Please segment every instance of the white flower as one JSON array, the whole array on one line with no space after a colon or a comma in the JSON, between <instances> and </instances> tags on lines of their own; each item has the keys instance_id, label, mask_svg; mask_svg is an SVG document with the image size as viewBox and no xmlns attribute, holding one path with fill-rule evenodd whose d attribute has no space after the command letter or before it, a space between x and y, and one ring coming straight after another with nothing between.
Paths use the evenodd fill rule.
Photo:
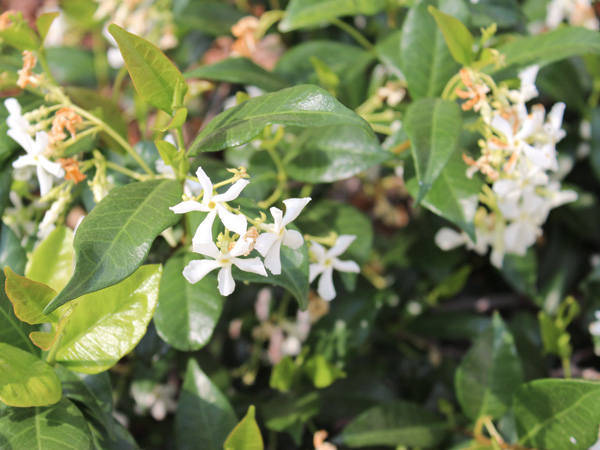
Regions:
<instances>
[{"instance_id":1,"label":"white flower","mask_svg":"<svg viewBox=\"0 0 600 450\"><path fill-rule=\"evenodd\" d=\"M261 227L266 232L259 235L256 241L255 248L264 258L265 267L275 275L281 274L280 248L282 244L287 247L294 249L299 248L304 241L302 236L298 231L285 229L296 218L311 199L309 197L300 199L289 199L282 201L286 206L285 216L282 211L275 207L269 208L274 220L274 224L262 224Z\"/></svg>"},{"instance_id":2,"label":"white flower","mask_svg":"<svg viewBox=\"0 0 600 450\"><path fill-rule=\"evenodd\" d=\"M5 100L4 104L6 108L9 113L9 115L6 121L9 129L14 131L12 133L20 133L29 136L29 131L30 124L28 120L22 115L22 110L20 105L17 99L13 98L9 98ZM16 138L15 140L19 142Z\"/></svg>"},{"instance_id":3,"label":"white flower","mask_svg":"<svg viewBox=\"0 0 600 450\"><path fill-rule=\"evenodd\" d=\"M495 181L493 185L493 191L497 194L499 202L517 202L521 197L524 189L529 186L543 186L547 184L549 179L546 173L536 165L530 164L525 159L521 158L518 163L517 169L513 174L514 178L506 178Z\"/></svg>"},{"instance_id":4,"label":"white flower","mask_svg":"<svg viewBox=\"0 0 600 450\"><path fill-rule=\"evenodd\" d=\"M357 237L353 235L342 235L338 237L334 246L327 250L321 245L311 240L310 250L311 254L316 258L317 262L309 265L309 282L314 281L317 276L321 275L317 290L319 295L323 300L330 301L335 298L336 292L333 283L333 269L343 272L352 272L356 273L360 272L360 268L356 262L350 260L346 261L342 261L336 258L346 251L346 250Z\"/></svg>"},{"instance_id":5,"label":"white flower","mask_svg":"<svg viewBox=\"0 0 600 450\"><path fill-rule=\"evenodd\" d=\"M476 231L476 242L473 242L469 236L464 232L458 232L452 229L444 227L437 232L434 239L437 246L441 249L445 251L451 250L460 246L465 245L468 250L473 250L482 255L486 253L488 248L488 241L482 231L477 228Z\"/></svg>"},{"instance_id":6,"label":"white flower","mask_svg":"<svg viewBox=\"0 0 600 450\"><path fill-rule=\"evenodd\" d=\"M535 82L539 70L539 66L533 65L519 72L518 76L521 82L520 90L512 90L508 92L507 97L514 103L525 103L539 95Z\"/></svg>"},{"instance_id":7,"label":"white flower","mask_svg":"<svg viewBox=\"0 0 600 450\"><path fill-rule=\"evenodd\" d=\"M184 201L170 208L174 212L178 214L187 213L193 211L197 211L208 212L208 214L197 230L193 238L194 252L197 245L212 242L212 229L214 221L217 215L228 230L238 233L241 237L246 232L247 226L247 222L245 216L241 215L237 215L229 211L225 205L226 202L236 199L247 184L248 180L237 180L224 194L213 195L213 186L211 181L202 168L198 168L196 174L203 189L203 197L202 202L190 200Z\"/></svg>"},{"instance_id":8,"label":"white flower","mask_svg":"<svg viewBox=\"0 0 600 450\"><path fill-rule=\"evenodd\" d=\"M195 247L194 251L203 255L213 258L214 260L205 259L192 261L184 268L183 273L184 277L192 284L196 283L213 270L220 268L218 275L218 285L219 291L224 297L229 295L235 290L235 282L232 275L232 265L234 265L243 271L254 273L264 276L268 276L262 262L258 257L245 259L238 257L246 254L252 241L251 239L244 240L240 238L231 250L222 254L213 242L201 244Z\"/></svg>"},{"instance_id":9,"label":"white flower","mask_svg":"<svg viewBox=\"0 0 600 450\"><path fill-rule=\"evenodd\" d=\"M43 154L48 145L48 136L46 132L41 131L36 134L35 142L29 135L27 135L12 128L6 133L12 138L20 144L27 153L27 155L23 155L13 162L14 169L23 169L29 167L36 167L38 180L39 180L41 197L45 195L52 189L53 180L53 176L59 178L64 177L64 171L60 164L49 161Z\"/></svg>"},{"instance_id":10,"label":"white flower","mask_svg":"<svg viewBox=\"0 0 600 450\"><path fill-rule=\"evenodd\" d=\"M189 197L197 196L201 193L203 189L201 185L197 182L192 180L186 180L184 183L184 194ZM155 166L157 173L164 175L169 178L173 179L177 178L175 172L172 166L166 165L162 159L158 159L155 163Z\"/></svg>"}]
</instances>

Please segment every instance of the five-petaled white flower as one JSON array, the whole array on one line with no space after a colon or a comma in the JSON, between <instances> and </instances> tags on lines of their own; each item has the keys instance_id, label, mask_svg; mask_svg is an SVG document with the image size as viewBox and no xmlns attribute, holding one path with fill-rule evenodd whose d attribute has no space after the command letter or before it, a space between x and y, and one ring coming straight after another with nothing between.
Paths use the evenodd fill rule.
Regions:
<instances>
[{"instance_id":1,"label":"five-petaled white flower","mask_svg":"<svg viewBox=\"0 0 600 450\"><path fill-rule=\"evenodd\" d=\"M265 258L264 263L266 268L275 275L281 274L281 266L280 253L281 245L294 249L299 248L304 243L301 233L295 230L289 230L285 227L296 219L305 206L312 199L308 197L299 199L289 199L282 201L286 206L286 210L285 214L279 209L275 207L269 208L274 220L274 224L262 224L261 227L266 232L259 235L254 248Z\"/></svg>"},{"instance_id":2,"label":"five-petaled white flower","mask_svg":"<svg viewBox=\"0 0 600 450\"><path fill-rule=\"evenodd\" d=\"M328 251L321 245L313 241L310 242L310 251L317 261L309 265L309 281L311 282L319 275L321 275L318 285L317 291L319 295L323 300L330 301L334 299L336 295L332 277L333 273L333 269L343 272L352 272L356 273L360 272L360 268L356 262L350 260L342 261L337 258L339 256L346 251L346 250L357 237L353 235L340 235L333 246Z\"/></svg>"},{"instance_id":3,"label":"five-petaled white flower","mask_svg":"<svg viewBox=\"0 0 600 450\"><path fill-rule=\"evenodd\" d=\"M14 130L13 133L21 133L29 136L28 130L30 126L29 121L23 116L22 112L22 108L17 99L13 98L9 98L5 100L4 104L6 108L9 113L9 115L6 121L7 125L10 130Z\"/></svg>"},{"instance_id":4,"label":"five-petaled white flower","mask_svg":"<svg viewBox=\"0 0 600 450\"><path fill-rule=\"evenodd\" d=\"M238 180L223 194L213 195L213 186L211 180L201 168L198 168L196 174L203 189L203 197L201 202L190 200L184 201L170 208L174 212L178 214L187 213L193 211L207 212L208 214L195 233L193 240L194 252L197 246L206 243L213 242L212 229L214 221L217 215L226 228L242 236L246 232L247 226L247 222L244 215L237 215L229 211L224 204L237 198L248 183L248 180Z\"/></svg>"},{"instance_id":5,"label":"five-petaled white flower","mask_svg":"<svg viewBox=\"0 0 600 450\"><path fill-rule=\"evenodd\" d=\"M243 271L254 273L264 276L268 276L262 262L258 257L243 259L238 257L244 255L248 252L252 240L239 238L233 248L225 253L221 253L217 247L213 242L195 245L194 252L213 258L213 260L204 259L191 261L183 270L184 277L192 284L196 283L206 276L210 272L218 268L221 268L218 274L218 288L221 295L226 296L230 295L235 289L235 282L232 275L232 265L234 265Z\"/></svg>"}]
</instances>

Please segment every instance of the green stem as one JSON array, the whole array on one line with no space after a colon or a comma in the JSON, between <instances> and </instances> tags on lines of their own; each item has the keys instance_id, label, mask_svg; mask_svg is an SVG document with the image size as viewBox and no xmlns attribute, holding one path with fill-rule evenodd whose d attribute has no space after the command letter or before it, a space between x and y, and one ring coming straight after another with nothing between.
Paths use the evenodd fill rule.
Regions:
<instances>
[{"instance_id":1,"label":"green stem","mask_svg":"<svg viewBox=\"0 0 600 450\"><path fill-rule=\"evenodd\" d=\"M126 66L122 66L118 71L113 84L112 95L112 99L115 104L118 104L119 96L121 87L126 76L128 72Z\"/></svg>"},{"instance_id":2,"label":"green stem","mask_svg":"<svg viewBox=\"0 0 600 450\"><path fill-rule=\"evenodd\" d=\"M185 145L182 126L180 126L175 128L177 144L178 144L178 150L180 151L184 151L185 153Z\"/></svg>"},{"instance_id":3,"label":"green stem","mask_svg":"<svg viewBox=\"0 0 600 450\"><path fill-rule=\"evenodd\" d=\"M457 73L449 80L444 89L441 95L442 100L443 99L450 99L459 83L461 81L460 74L461 73Z\"/></svg>"},{"instance_id":4,"label":"green stem","mask_svg":"<svg viewBox=\"0 0 600 450\"><path fill-rule=\"evenodd\" d=\"M43 70L49 80L52 84L56 84L55 78L53 76L50 70L47 60L47 56L44 48L41 48L38 52L38 59Z\"/></svg>"},{"instance_id":5,"label":"green stem","mask_svg":"<svg viewBox=\"0 0 600 450\"><path fill-rule=\"evenodd\" d=\"M119 172L132 178L138 181L147 181L151 178L147 175L143 175L131 170L121 166L111 161L106 160L105 163L107 168L109 168L115 171Z\"/></svg>"},{"instance_id":6,"label":"green stem","mask_svg":"<svg viewBox=\"0 0 600 450\"><path fill-rule=\"evenodd\" d=\"M92 47L94 58L94 68L97 80L99 86L107 86L109 83L109 69L106 48L104 38L99 31L92 35Z\"/></svg>"},{"instance_id":7,"label":"green stem","mask_svg":"<svg viewBox=\"0 0 600 450\"><path fill-rule=\"evenodd\" d=\"M369 41L356 29L350 25L343 21L339 19L334 19L329 22L333 25L336 26L344 31L354 38L357 42L367 50L370 51L374 50L373 44Z\"/></svg>"},{"instance_id":8,"label":"green stem","mask_svg":"<svg viewBox=\"0 0 600 450\"><path fill-rule=\"evenodd\" d=\"M561 359L562 367L563 365L564 378L567 379L571 379L572 377L571 365L569 357L565 357Z\"/></svg>"},{"instance_id":9,"label":"green stem","mask_svg":"<svg viewBox=\"0 0 600 450\"><path fill-rule=\"evenodd\" d=\"M270 197L263 201L258 203L259 207L263 208L267 208L273 205L283 194L287 188L287 174L285 168L281 159L279 155L275 149L270 146L266 146L265 149L269 154L275 165L277 169L278 173L277 172L278 185L274 192L272 193Z\"/></svg>"}]
</instances>

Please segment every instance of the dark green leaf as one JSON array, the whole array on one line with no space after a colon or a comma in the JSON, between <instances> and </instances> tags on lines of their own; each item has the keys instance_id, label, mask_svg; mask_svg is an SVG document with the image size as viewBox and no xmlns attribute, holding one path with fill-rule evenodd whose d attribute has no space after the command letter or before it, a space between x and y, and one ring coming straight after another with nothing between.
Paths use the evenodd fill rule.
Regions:
<instances>
[{"instance_id":1,"label":"dark green leaf","mask_svg":"<svg viewBox=\"0 0 600 450\"><path fill-rule=\"evenodd\" d=\"M232 26L236 24L245 14L229 4L218 0L209 0L205 1L196 1L182 2L186 5L182 8L173 7L178 26L191 30L207 34L213 36L230 35Z\"/></svg>"},{"instance_id":2,"label":"dark green leaf","mask_svg":"<svg viewBox=\"0 0 600 450\"><path fill-rule=\"evenodd\" d=\"M592 446L598 439L598 425L600 421L600 383L581 380L547 379L541 379L525 384L516 391L513 402L513 408L520 445L542 449L563 450L585 450Z\"/></svg>"},{"instance_id":3,"label":"dark green leaf","mask_svg":"<svg viewBox=\"0 0 600 450\"><path fill-rule=\"evenodd\" d=\"M255 419L255 406L250 406L246 415L235 427L228 437L224 445L224 450L263 450L264 446L261 434Z\"/></svg>"},{"instance_id":4,"label":"dark green leaf","mask_svg":"<svg viewBox=\"0 0 600 450\"><path fill-rule=\"evenodd\" d=\"M273 398L268 402L264 406L266 413L265 424L269 429L280 432L286 431L292 428L296 425L303 425L313 417L317 415L321 408L321 400L318 392L312 392L304 396L286 395L280 395Z\"/></svg>"},{"instance_id":5,"label":"dark green leaf","mask_svg":"<svg viewBox=\"0 0 600 450\"><path fill-rule=\"evenodd\" d=\"M176 414L176 437L179 450L193 450L201 448L208 450L221 450L228 435L236 425L237 421L235 414L228 400L218 389L200 368L192 357L188 362L187 370Z\"/></svg>"},{"instance_id":6,"label":"dark green leaf","mask_svg":"<svg viewBox=\"0 0 600 450\"><path fill-rule=\"evenodd\" d=\"M63 84L73 84L91 86L95 86L97 82L94 61L94 55L92 51L88 49L79 47L49 47L46 51L50 69L57 82Z\"/></svg>"},{"instance_id":7,"label":"dark green leaf","mask_svg":"<svg viewBox=\"0 0 600 450\"><path fill-rule=\"evenodd\" d=\"M592 128L591 144L590 163L595 175L598 180L600 180L600 108L595 108L591 113L591 130Z\"/></svg>"},{"instance_id":8,"label":"dark green leaf","mask_svg":"<svg viewBox=\"0 0 600 450\"><path fill-rule=\"evenodd\" d=\"M443 13L433 6L429 6L428 10L433 16L445 39L446 43L454 58L459 63L467 66L473 61L473 50L474 40L472 35L467 28L461 21L450 15Z\"/></svg>"},{"instance_id":9,"label":"dark green leaf","mask_svg":"<svg viewBox=\"0 0 600 450\"><path fill-rule=\"evenodd\" d=\"M92 428L92 434L95 450L140 450L135 440L128 430L115 419L112 419L115 430L115 438L111 438L109 434L100 430Z\"/></svg>"},{"instance_id":10,"label":"dark green leaf","mask_svg":"<svg viewBox=\"0 0 600 450\"><path fill-rule=\"evenodd\" d=\"M9 201L9 197L10 189L12 182L12 165L9 163L2 165L2 155L1 157L2 150L0 146L0 216L1 218L7 205ZM0 265L0 269L2 268Z\"/></svg>"},{"instance_id":11,"label":"dark green leaf","mask_svg":"<svg viewBox=\"0 0 600 450\"><path fill-rule=\"evenodd\" d=\"M500 316L496 313L489 328L477 340L464 358L456 373L455 382L457 396L463 410L468 417L475 420L485 415L489 415L494 419L499 419L510 406L513 393L523 383L523 376L521 364L517 353L513 337L507 329Z\"/></svg>"},{"instance_id":12,"label":"dark green leaf","mask_svg":"<svg viewBox=\"0 0 600 450\"><path fill-rule=\"evenodd\" d=\"M535 298L537 291L537 256L534 248L529 248L525 256L506 254L504 257L502 269L502 275L505 280L512 288L521 293Z\"/></svg>"},{"instance_id":13,"label":"dark green leaf","mask_svg":"<svg viewBox=\"0 0 600 450\"><path fill-rule=\"evenodd\" d=\"M25 266L27 259L26 254L21 245L18 238L8 226L2 223L0 230L0 271L4 272L4 267L9 266L15 272L21 274L24 272Z\"/></svg>"},{"instance_id":14,"label":"dark green leaf","mask_svg":"<svg viewBox=\"0 0 600 450\"><path fill-rule=\"evenodd\" d=\"M499 28L514 27L523 17L520 4L517 0L480 0L476 3L468 2L471 15L471 27L476 28L487 27L495 22ZM534 2L541 6L544 14L538 19L545 20L546 16L546 8L547 6L545 1L539 2L536 0ZM529 3L526 1L521 3Z\"/></svg>"},{"instance_id":15,"label":"dark green leaf","mask_svg":"<svg viewBox=\"0 0 600 450\"><path fill-rule=\"evenodd\" d=\"M154 240L162 231L178 222L180 217L170 211L169 207L181 202L182 188L177 181L163 179L129 184L112 190L108 196L103 199L83 221L79 227L74 242L76 257L76 263L73 276L67 285L47 307L44 313L49 313L58 307L81 296L113 285L123 280L133 273L142 263L146 257Z\"/></svg>"},{"instance_id":16,"label":"dark green leaf","mask_svg":"<svg viewBox=\"0 0 600 450\"><path fill-rule=\"evenodd\" d=\"M400 56L402 30L396 30L388 36L376 43L376 52L379 59L395 76L401 79L404 77L402 71L402 62Z\"/></svg>"},{"instance_id":17,"label":"dark green leaf","mask_svg":"<svg viewBox=\"0 0 600 450\"><path fill-rule=\"evenodd\" d=\"M341 104L325 90L312 85L301 85L250 99L235 107L228 109L213 119L196 138L190 148L190 154L194 155L201 151L215 151L243 144L255 137L269 124L276 124L303 127L321 127L345 124L352 125L360 129L368 135L373 136L373 132L369 124L359 116Z\"/></svg>"}]
</instances>

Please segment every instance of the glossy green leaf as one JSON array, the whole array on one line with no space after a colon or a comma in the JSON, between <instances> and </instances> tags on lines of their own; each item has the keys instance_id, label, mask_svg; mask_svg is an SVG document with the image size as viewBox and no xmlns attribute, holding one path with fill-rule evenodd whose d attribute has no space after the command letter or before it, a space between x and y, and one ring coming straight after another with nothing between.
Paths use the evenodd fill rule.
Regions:
<instances>
[{"instance_id":1,"label":"glossy green leaf","mask_svg":"<svg viewBox=\"0 0 600 450\"><path fill-rule=\"evenodd\" d=\"M194 258L191 253L170 258L164 268L164 274L161 281L158 304L154 319L157 331L160 337L175 348L182 351L193 351L204 347L209 341L221 314L225 299L219 293L215 276L207 276L195 284L189 283L182 275L184 267Z\"/></svg>"},{"instance_id":2,"label":"glossy green leaf","mask_svg":"<svg viewBox=\"0 0 600 450\"><path fill-rule=\"evenodd\" d=\"M477 207L479 202L478 197L483 181L476 173L471 179L466 176L467 167L463 160L460 151L455 151L438 177L433 183L429 191L422 200L421 204L430 211L454 223L468 234L475 241L475 230L473 222ZM416 198L419 192L418 180L414 178L407 181L407 188L410 194Z\"/></svg>"},{"instance_id":3,"label":"glossy green leaf","mask_svg":"<svg viewBox=\"0 0 600 450\"><path fill-rule=\"evenodd\" d=\"M71 277L75 258L75 252L73 248L73 234L72 230L64 226L59 226L48 235L39 245L34 251L28 262L25 273L27 278L34 281L45 284L58 292L63 289Z\"/></svg>"},{"instance_id":4,"label":"glossy green leaf","mask_svg":"<svg viewBox=\"0 0 600 450\"><path fill-rule=\"evenodd\" d=\"M8 25L0 30L0 37L5 43L22 51L27 50L37 50L40 45L40 39L37 33L28 25L21 12L19 10L10 16L10 21Z\"/></svg>"},{"instance_id":5,"label":"glossy green leaf","mask_svg":"<svg viewBox=\"0 0 600 450\"><path fill-rule=\"evenodd\" d=\"M444 439L448 426L443 418L427 410L416 404L401 401L385 405L377 406L366 411L349 424L343 431L343 441L348 447L403 446L426 448L433 448Z\"/></svg>"},{"instance_id":6,"label":"glossy green leaf","mask_svg":"<svg viewBox=\"0 0 600 450\"><path fill-rule=\"evenodd\" d=\"M75 405L64 397L60 402L52 406L24 408L8 408L0 414L0 448L15 450L19 449L36 450L93 450L92 438L83 415Z\"/></svg>"},{"instance_id":7,"label":"glossy green leaf","mask_svg":"<svg viewBox=\"0 0 600 450\"><path fill-rule=\"evenodd\" d=\"M432 185L440 175L456 149L462 128L462 117L460 107L454 102L437 98L419 100L411 104L407 111L404 121L404 125L411 144L411 150L419 184L419 190L417 198L417 202L421 201L430 189Z\"/></svg>"},{"instance_id":8,"label":"glossy green leaf","mask_svg":"<svg viewBox=\"0 0 600 450\"><path fill-rule=\"evenodd\" d=\"M9 406L23 407L42 406L57 403L61 398L62 393L60 381L50 365L30 353L5 343L0 343L0 400Z\"/></svg>"},{"instance_id":9,"label":"glossy green leaf","mask_svg":"<svg viewBox=\"0 0 600 450\"><path fill-rule=\"evenodd\" d=\"M154 312L158 297L158 291L162 269L160 265L147 265L140 268L132 275L120 283L100 292L89 294L74 303L72 312L64 329L56 353L56 361L71 370L84 373L93 374L109 369L122 357L133 349L144 335Z\"/></svg>"},{"instance_id":10,"label":"glossy green leaf","mask_svg":"<svg viewBox=\"0 0 600 450\"><path fill-rule=\"evenodd\" d=\"M474 40L472 35L465 25L461 21L450 15L443 13L433 6L429 6L428 10L433 16L445 39L446 43L454 58L458 63L467 66L473 61L473 50Z\"/></svg>"},{"instance_id":11,"label":"glossy green leaf","mask_svg":"<svg viewBox=\"0 0 600 450\"><path fill-rule=\"evenodd\" d=\"M115 419L113 419L113 425L115 429L115 438L111 438L109 434L98 429L92 428L92 434L93 442L96 450L139 450L139 447L129 431Z\"/></svg>"},{"instance_id":12,"label":"glossy green leaf","mask_svg":"<svg viewBox=\"0 0 600 450\"><path fill-rule=\"evenodd\" d=\"M156 46L144 39L128 32L114 23L107 28L117 42L130 75L138 93L145 102L170 114L171 114L177 105L182 106L183 97L188 90L184 77L168 58ZM178 98L174 98L177 91Z\"/></svg>"},{"instance_id":13,"label":"glossy green leaf","mask_svg":"<svg viewBox=\"0 0 600 450\"><path fill-rule=\"evenodd\" d=\"M30 324L53 323L57 323L60 318L59 311L55 311L47 315L43 314L43 311L51 300L55 297L56 293L53 289L43 283L39 283L18 275L13 272L10 267L6 267L4 271L6 279L5 286L6 293L13 305L15 314L20 320Z\"/></svg>"},{"instance_id":14,"label":"glossy green leaf","mask_svg":"<svg viewBox=\"0 0 600 450\"><path fill-rule=\"evenodd\" d=\"M438 2L431 0L420 0L409 12L402 27L402 34L400 44L400 55L402 63L402 70L406 78L411 96L415 100L426 97L431 97L439 95L450 78L457 73L460 67L455 61L446 43L442 32L427 9L431 5L438 5L440 10L464 22L468 16L465 5L459 0L442 0Z\"/></svg>"},{"instance_id":15,"label":"glossy green leaf","mask_svg":"<svg viewBox=\"0 0 600 450\"><path fill-rule=\"evenodd\" d=\"M301 28L312 27L332 20L342 16L347 16L360 14L369 15L375 14L383 9L386 5L386 0L291 0L286 9L286 13L279 26L280 31L287 32Z\"/></svg>"},{"instance_id":16,"label":"glossy green leaf","mask_svg":"<svg viewBox=\"0 0 600 450\"><path fill-rule=\"evenodd\" d=\"M213 64L199 67L188 71L183 74L186 79L196 78L233 83L238 84L255 86L265 91L270 92L286 88L290 86L288 82L275 73L270 72L259 66L251 60L247 58L229 58Z\"/></svg>"},{"instance_id":17,"label":"glossy green leaf","mask_svg":"<svg viewBox=\"0 0 600 450\"><path fill-rule=\"evenodd\" d=\"M192 450L200 448L208 450L221 450L225 441L232 429L236 426L237 420L232 407L227 399L212 382L200 368L195 359L189 358L186 374L176 414L176 432L177 446L179 450Z\"/></svg>"},{"instance_id":18,"label":"glossy green leaf","mask_svg":"<svg viewBox=\"0 0 600 450\"><path fill-rule=\"evenodd\" d=\"M142 263L146 257L155 238L167 228L176 224L182 218L168 209L181 201L182 186L175 180L162 179L129 184L112 190L108 196L104 198L80 224L74 240L76 259L74 273L68 284L48 306L44 312L48 313L60 306L83 295L114 285L131 275Z\"/></svg>"},{"instance_id":19,"label":"glossy green leaf","mask_svg":"<svg viewBox=\"0 0 600 450\"><path fill-rule=\"evenodd\" d=\"M402 30L400 29L393 32L388 36L378 41L375 49L379 59L388 69L392 73L397 77L400 78L404 77L401 67L402 67L402 62L400 56Z\"/></svg>"},{"instance_id":20,"label":"glossy green leaf","mask_svg":"<svg viewBox=\"0 0 600 450\"><path fill-rule=\"evenodd\" d=\"M246 415L235 427L228 437L223 447L226 450L263 450L264 446L261 433L255 418L255 406L250 406Z\"/></svg>"},{"instance_id":21,"label":"glossy green leaf","mask_svg":"<svg viewBox=\"0 0 600 450\"><path fill-rule=\"evenodd\" d=\"M0 292L0 342L6 343L37 355L40 351L34 346L29 338L29 333L34 332L37 328L21 321L15 315L13 305L5 294L5 290L1 287ZM5 281L4 272L0 272L0 286L4 287Z\"/></svg>"},{"instance_id":22,"label":"glossy green leaf","mask_svg":"<svg viewBox=\"0 0 600 450\"><path fill-rule=\"evenodd\" d=\"M366 134L353 126L341 125L333 127L310 129L301 134L284 161L288 175L294 179L310 183L331 182L348 178L388 159L391 155L382 149L377 139Z\"/></svg>"},{"instance_id":23,"label":"glossy green leaf","mask_svg":"<svg viewBox=\"0 0 600 450\"><path fill-rule=\"evenodd\" d=\"M321 127L345 124L352 125L360 129L368 135L373 136L373 132L369 124L363 119L352 111L346 108L326 91L318 87L309 85L301 85L247 100L241 104L227 110L215 117L198 135L190 147L190 154L194 155L200 151L214 151L243 144L255 137L269 124L276 124L303 127Z\"/></svg>"},{"instance_id":24,"label":"glossy green leaf","mask_svg":"<svg viewBox=\"0 0 600 450\"><path fill-rule=\"evenodd\" d=\"M592 446L598 439L598 425L600 421L600 383L581 380L547 379L533 381L522 386L514 393L513 408L520 445L532 448L559 450L585 450Z\"/></svg>"},{"instance_id":25,"label":"glossy green leaf","mask_svg":"<svg viewBox=\"0 0 600 450\"><path fill-rule=\"evenodd\" d=\"M510 408L513 393L523 382L523 374L513 337L506 327L500 316L496 313L489 328L478 338L464 358L455 375L456 392L460 405L467 416L474 421L485 415L491 416L494 420L499 418Z\"/></svg>"},{"instance_id":26,"label":"glossy green leaf","mask_svg":"<svg viewBox=\"0 0 600 450\"><path fill-rule=\"evenodd\" d=\"M36 22L36 26L42 42L44 41L53 22L61 14L58 12L50 12L48 13L44 13L37 17Z\"/></svg>"}]
</instances>

